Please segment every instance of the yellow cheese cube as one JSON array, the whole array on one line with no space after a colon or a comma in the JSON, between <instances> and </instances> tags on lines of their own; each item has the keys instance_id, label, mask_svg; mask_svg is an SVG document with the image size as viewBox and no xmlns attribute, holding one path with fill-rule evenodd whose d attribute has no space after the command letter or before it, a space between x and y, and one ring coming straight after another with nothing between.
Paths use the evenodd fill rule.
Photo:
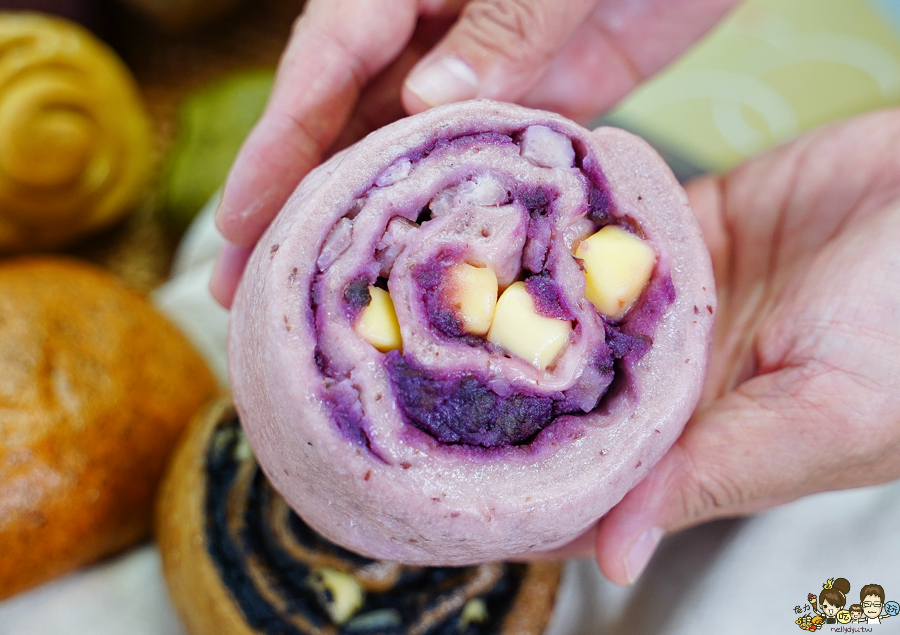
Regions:
<instances>
[{"instance_id":1,"label":"yellow cheese cube","mask_svg":"<svg viewBox=\"0 0 900 635\"><path fill-rule=\"evenodd\" d=\"M566 344L571 330L571 322L543 316L536 312L534 303L523 282L519 281L509 286L498 299L493 322L487 336L488 340L502 347L511 353L530 362L536 367L543 370L558 356Z\"/></svg>"},{"instance_id":2,"label":"yellow cheese cube","mask_svg":"<svg viewBox=\"0 0 900 635\"><path fill-rule=\"evenodd\" d=\"M329 568L322 568L314 571L309 582L313 588L323 594L326 600L325 607L334 624L342 624L348 621L364 604L364 595L361 587L354 577L347 573Z\"/></svg>"},{"instance_id":3,"label":"yellow cheese cube","mask_svg":"<svg viewBox=\"0 0 900 635\"><path fill-rule=\"evenodd\" d=\"M584 261L587 282L585 296L597 309L600 313L614 319L620 319L634 303L649 280L656 260L656 253L646 242L616 226L609 225L583 241L577 247L575 255Z\"/></svg>"},{"instance_id":4,"label":"yellow cheese cube","mask_svg":"<svg viewBox=\"0 0 900 635\"><path fill-rule=\"evenodd\" d=\"M456 316L462 320L465 330L473 334L484 335L489 331L494 314L498 292L498 281L495 273L490 267L477 267L464 263L448 269L446 291L450 305L453 309Z\"/></svg>"},{"instance_id":5,"label":"yellow cheese cube","mask_svg":"<svg viewBox=\"0 0 900 635\"><path fill-rule=\"evenodd\" d=\"M384 352L402 348L402 342L400 328L394 307L389 293L379 287L369 286L371 301L362 312L355 326L356 333L375 347L379 351Z\"/></svg>"},{"instance_id":6,"label":"yellow cheese cube","mask_svg":"<svg viewBox=\"0 0 900 635\"><path fill-rule=\"evenodd\" d=\"M473 598L467 602L464 606L460 616L460 621L465 625L476 623L480 624L486 622L489 618L489 613L486 604L482 598Z\"/></svg>"}]
</instances>

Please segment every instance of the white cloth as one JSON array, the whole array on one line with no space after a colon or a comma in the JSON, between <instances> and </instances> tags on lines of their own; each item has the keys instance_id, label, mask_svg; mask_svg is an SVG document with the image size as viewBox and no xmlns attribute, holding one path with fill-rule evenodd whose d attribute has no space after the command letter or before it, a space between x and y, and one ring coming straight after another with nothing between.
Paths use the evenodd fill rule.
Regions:
<instances>
[{"instance_id":1,"label":"white cloth","mask_svg":"<svg viewBox=\"0 0 900 635\"><path fill-rule=\"evenodd\" d=\"M883 585L888 600L900 598L900 482L880 486L814 495L743 520L716 521L665 539L638 584L630 588L616 587L601 577L593 562L584 561L570 564L562 600L569 606L553 625L552 635L612 633L619 635L693 635L713 632L723 635L800 632L795 620L803 614L815 615L811 609L795 614L794 607L807 605L808 592L818 596L826 579L844 577L852 583L846 606L857 603L861 586L872 583ZM878 633L900 633L900 619L882 621Z\"/></svg>"},{"instance_id":2,"label":"white cloth","mask_svg":"<svg viewBox=\"0 0 900 635\"><path fill-rule=\"evenodd\" d=\"M0 603L0 635L186 635L168 596L161 572L158 552L153 545L144 545L119 557L72 574Z\"/></svg>"},{"instance_id":3,"label":"white cloth","mask_svg":"<svg viewBox=\"0 0 900 635\"><path fill-rule=\"evenodd\" d=\"M217 193L207 204L191 225L182 240L174 259L170 279L153 292L153 300L157 307L185 332L205 358L223 386L227 386L227 368L226 349L228 314L213 298L209 292L208 285L219 251L225 242L214 225L214 214L221 196Z\"/></svg>"},{"instance_id":4,"label":"white cloth","mask_svg":"<svg viewBox=\"0 0 900 635\"><path fill-rule=\"evenodd\" d=\"M794 620L812 610L795 613L795 607L807 605L807 593L818 594L827 578L845 577L852 583L847 605L853 604L863 584L882 584L889 600L900 600L900 483L812 496L746 519L714 522L665 539L646 572L633 588L616 587L602 578L592 560L568 562L554 617L546 635L692 635L715 632L719 635L800 632ZM156 549L147 544L121 556L0 603L0 635L183 635L184 631L167 596ZM181 246L171 280L153 295L158 306L186 331L223 381L226 377L225 350L227 315L209 296L207 283L221 239L213 226L213 201L196 220ZM900 633L900 618L881 623L877 633Z\"/></svg>"}]
</instances>

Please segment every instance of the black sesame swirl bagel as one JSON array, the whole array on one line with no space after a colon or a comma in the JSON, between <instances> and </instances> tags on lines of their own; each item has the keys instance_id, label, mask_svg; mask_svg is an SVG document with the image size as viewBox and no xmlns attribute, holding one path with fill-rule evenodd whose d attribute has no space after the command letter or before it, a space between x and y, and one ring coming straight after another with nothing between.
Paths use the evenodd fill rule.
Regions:
<instances>
[{"instance_id":1,"label":"black sesame swirl bagel","mask_svg":"<svg viewBox=\"0 0 900 635\"><path fill-rule=\"evenodd\" d=\"M308 527L273 490L257 466L229 402L219 402L195 421L174 458L159 497L157 532L169 591L192 635L332 635L371 634L536 635L542 633L550 617L560 573L559 563L515 564L496 563L464 568L423 568L367 559L328 542Z\"/></svg>"},{"instance_id":2,"label":"black sesame swirl bagel","mask_svg":"<svg viewBox=\"0 0 900 635\"><path fill-rule=\"evenodd\" d=\"M561 545L585 530L634 486L676 439L697 402L705 373L715 302L709 256L683 191L661 159L641 139L608 127L591 132L556 115L486 100L438 108L387 126L332 159L305 178L258 245L239 287L233 309L229 353L234 400L259 463L286 500L310 525L339 544L368 556L419 564L471 564Z\"/></svg>"}]
</instances>

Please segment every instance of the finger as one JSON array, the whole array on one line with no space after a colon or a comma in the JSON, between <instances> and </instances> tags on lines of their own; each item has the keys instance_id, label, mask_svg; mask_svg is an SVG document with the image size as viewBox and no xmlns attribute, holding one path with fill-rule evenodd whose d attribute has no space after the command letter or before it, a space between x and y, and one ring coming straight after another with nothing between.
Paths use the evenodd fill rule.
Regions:
<instances>
[{"instance_id":1,"label":"finger","mask_svg":"<svg viewBox=\"0 0 900 635\"><path fill-rule=\"evenodd\" d=\"M744 304L735 304L735 299L746 301L748 294L734 295L734 252L726 215L726 206L727 177L701 177L687 184L685 190L700 227L711 257L716 286L718 303L712 351L707 369L707 377L699 404L703 407L754 374L757 360L751 352L755 344L753 337L748 337L747 333L756 333L766 313L755 303L749 307ZM747 239L747 233L742 233L741 238Z\"/></svg>"},{"instance_id":2,"label":"finger","mask_svg":"<svg viewBox=\"0 0 900 635\"><path fill-rule=\"evenodd\" d=\"M402 118L406 115L400 100L400 95L403 83L410 70L439 40L452 24L452 19L439 19L421 18L417 26L415 32L406 48L386 69L371 81L361 96L353 114L328 153L330 155L352 144L377 129Z\"/></svg>"},{"instance_id":3,"label":"finger","mask_svg":"<svg viewBox=\"0 0 900 635\"><path fill-rule=\"evenodd\" d=\"M593 556L596 542L596 536L597 526L593 525L577 537L571 542L558 548L546 551L536 551L527 553L512 559L520 561L541 560L556 560L574 558L583 558Z\"/></svg>"},{"instance_id":4,"label":"finger","mask_svg":"<svg viewBox=\"0 0 900 635\"><path fill-rule=\"evenodd\" d=\"M846 428L833 423L850 416L853 404L871 396L858 394L836 370L810 367L791 367L755 377L695 415L677 442L642 482L600 521L596 545L598 564L610 581L627 585L638 579L663 535L712 519L744 515L819 491L862 484L875 473L865 476L867 468L852 464L848 456L839 457L834 449L845 443ZM847 405L845 411L822 407L828 396L838 394Z\"/></svg>"},{"instance_id":5,"label":"finger","mask_svg":"<svg viewBox=\"0 0 900 635\"><path fill-rule=\"evenodd\" d=\"M625 0L603 0L580 26L548 67L544 75L523 101L526 105L559 112L578 121L587 122L613 105L643 81L660 70L697 40L736 4L736 0L652 0L636 3Z\"/></svg>"},{"instance_id":6,"label":"finger","mask_svg":"<svg viewBox=\"0 0 900 635\"><path fill-rule=\"evenodd\" d=\"M413 31L416 18L415 0L311 0L296 26L280 64L274 88L264 114L245 142L230 171L217 215L217 226L229 241L246 247L254 244L301 178L319 163L325 150L331 145L345 124L364 85L402 51Z\"/></svg>"},{"instance_id":7,"label":"finger","mask_svg":"<svg viewBox=\"0 0 900 635\"><path fill-rule=\"evenodd\" d=\"M731 245L725 218L725 199L723 191L725 183L721 177L707 176L695 179L686 185L685 189L689 202L701 229L704 240L710 252L717 289L722 290L727 283L729 271Z\"/></svg>"},{"instance_id":8,"label":"finger","mask_svg":"<svg viewBox=\"0 0 900 635\"><path fill-rule=\"evenodd\" d=\"M759 457L734 456L736 447L743 453L747 447L759 448L749 441L771 425L772 412L762 413L750 403L736 404L731 408L723 408L701 415L688 428L676 444L651 471L649 475L600 521L596 545L597 562L608 579L618 584L631 584L640 576L663 536L690 524L720 516L735 515L750 499L748 480ZM746 424L751 425L734 447L728 447L726 439ZM717 428L714 423L730 416L736 417L737 425ZM763 415L763 419L755 419L754 415Z\"/></svg>"},{"instance_id":9,"label":"finger","mask_svg":"<svg viewBox=\"0 0 900 635\"><path fill-rule=\"evenodd\" d=\"M230 308L239 280L252 251L251 247L243 247L230 243L226 243L220 252L210 281L209 288L214 299L226 309Z\"/></svg>"},{"instance_id":10,"label":"finger","mask_svg":"<svg viewBox=\"0 0 900 635\"><path fill-rule=\"evenodd\" d=\"M425 73L425 82L411 75L404 92L404 103L409 112L418 112L429 106L465 98L482 97L520 102L530 106L553 110L583 122L596 116L679 55L736 4L738 0L648 0L638 3L628 0L595 0L591 2L563 3L549 2L480 2L491 10L464 11L459 28L415 69L416 76ZM534 15L534 19L513 20L518 15ZM494 25L512 24L515 28L505 29Z\"/></svg>"},{"instance_id":11,"label":"finger","mask_svg":"<svg viewBox=\"0 0 900 635\"><path fill-rule=\"evenodd\" d=\"M436 105L478 97L520 101L536 83L552 59L596 4L598 0L570 0L566 2L555 0L472 0L463 7L459 20L442 41L411 73L404 86L403 102L408 112L415 113Z\"/></svg>"}]
</instances>

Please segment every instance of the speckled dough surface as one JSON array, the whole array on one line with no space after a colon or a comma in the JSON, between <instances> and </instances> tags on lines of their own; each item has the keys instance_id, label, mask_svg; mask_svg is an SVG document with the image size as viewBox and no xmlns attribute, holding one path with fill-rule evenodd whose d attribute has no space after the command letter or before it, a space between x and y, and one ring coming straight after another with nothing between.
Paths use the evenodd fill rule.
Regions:
<instances>
[{"instance_id":1,"label":"speckled dough surface","mask_svg":"<svg viewBox=\"0 0 900 635\"><path fill-rule=\"evenodd\" d=\"M284 497L311 526L339 544L369 556L418 564L471 564L559 546L575 537L623 497L674 442L697 402L703 380L715 308L715 295L708 253L683 191L661 159L642 140L617 129L587 130L556 115L486 100L438 108L384 128L328 161L302 182L253 253L233 306L229 350L232 387L238 412L261 466ZM522 279L540 315L569 321L573 328L561 353L544 370L463 329L446 308L441 280L449 266L463 262L494 269L501 289ZM586 299L582 263L572 255L580 241L607 225L616 225L651 245L657 257L651 278L637 301L621 320L606 319ZM387 287L403 334L401 350L380 353L353 330L372 285Z\"/></svg>"}]
</instances>

